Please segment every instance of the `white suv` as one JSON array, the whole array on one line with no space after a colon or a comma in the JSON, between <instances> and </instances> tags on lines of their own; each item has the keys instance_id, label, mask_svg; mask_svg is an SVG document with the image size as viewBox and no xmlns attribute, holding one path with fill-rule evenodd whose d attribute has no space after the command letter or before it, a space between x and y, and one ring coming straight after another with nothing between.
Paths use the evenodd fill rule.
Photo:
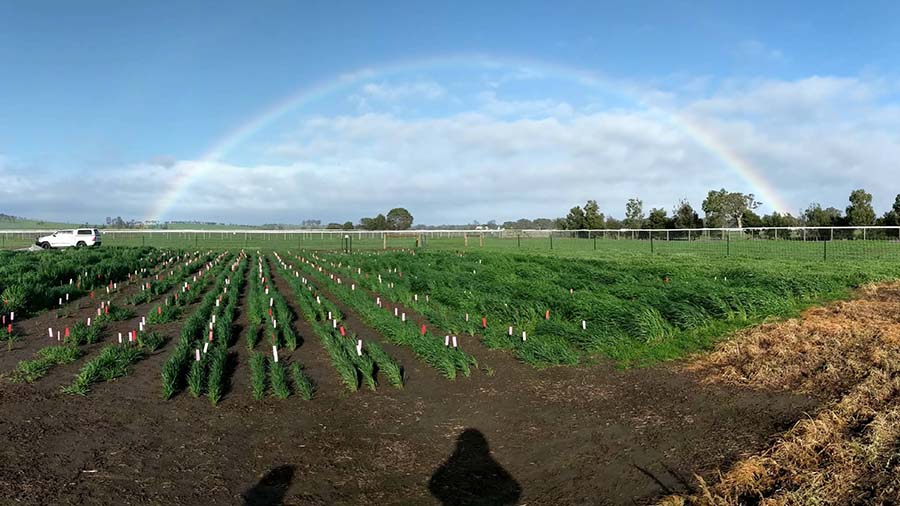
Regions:
<instances>
[{"instance_id":1,"label":"white suv","mask_svg":"<svg viewBox=\"0 0 900 506\"><path fill-rule=\"evenodd\" d=\"M54 248L72 247L101 246L101 239L99 230L95 229L74 229L72 230L60 230L50 235L37 238L35 244L45 249Z\"/></svg>"}]
</instances>

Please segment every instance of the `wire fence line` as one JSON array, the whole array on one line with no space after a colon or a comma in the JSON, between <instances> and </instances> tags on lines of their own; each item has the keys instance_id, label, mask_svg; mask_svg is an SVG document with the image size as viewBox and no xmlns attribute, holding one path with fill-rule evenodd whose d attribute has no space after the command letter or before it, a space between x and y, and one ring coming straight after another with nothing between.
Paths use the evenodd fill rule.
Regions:
<instances>
[{"instance_id":1,"label":"wire fence line","mask_svg":"<svg viewBox=\"0 0 900 506\"><path fill-rule=\"evenodd\" d=\"M539 251L586 256L596 253L673 254L734 257L739 258L772 258L827 261L900 259L900 227L869 226L865 227L763 227L741 228L650 229L550 230L529 230L503 229L372 231L350 230L148 230L101 230L103 246L132 246L238 248L288 248L364 250L410 248L445 249L474 249L518 251ZM17 249L34 245L37 237L48 234L48 230L0 230L0 249Z\"/></svg>"}]
</instances>

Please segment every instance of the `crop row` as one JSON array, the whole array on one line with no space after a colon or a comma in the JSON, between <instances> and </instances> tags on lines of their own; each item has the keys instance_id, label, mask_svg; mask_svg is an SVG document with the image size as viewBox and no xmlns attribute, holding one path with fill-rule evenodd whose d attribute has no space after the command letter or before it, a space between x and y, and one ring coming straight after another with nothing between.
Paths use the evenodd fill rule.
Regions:
<instances>
[{"instance_id":1,"label":"crop row","mask_svg":"<svg viewBox=\"0 0 900 506\"><path fill-rule=\"evenodd\" d=\"M233 276L236 283L240 283L246 266L246 258L242 253L229 267L228 260L232 255L224 252L201 277L208 277L215 280L212 289L208 291L192 314L187 319L182 327L179 338L174 350L163 366L161 371L163 397L167 399L172 397L185 381L193 394L199 395L202 388L202 376L190 371L199 367L190 365L191 359L202 361L209 351L210 343L215 341L213 333L218 332L219 340L223 341L226 349L231 338L231 322L223 320L213 322L213 315L218 316L222 309L222 298L228 295ZM231 289L231 298L235 307L238 290Z\"/></svg>"},{"instance_id":2,"label":"crop row","mask_svg":"<svg viewBox=\"0 0 900 506\"><path fill-rule=\"evenodd\" d=\"M329 264L352 260L353 268L343 265L337 269L344 273L358 273L360 285L417 310L431 321L449 330L482 334L486 346L514 349L520 359L536 365L575 363L582 353L598 352L622 361L675 357L701 346L722 333L770 315L785 314L820 297L841 293L858 282L859 273L820 272L810 276L802 272L789 272L773 264L734 265L717 262L702 265L696 260L629 258L594 260L579 260L504 254L402 253L344 256L324 255ZM481 318L486 318L487 328L481 328ZM527 341L522 341L520 332L527 332Z\"/></svg>"},{"instance_id":3,"label":"crop row","mask_svg":"<svg viewBox=\"0 0 900 506\"><path fill-rule=\"evenodd\" d=\"M302 256L297 256L301 268L306 274L322 283L331 281L330 290L350 306L370 325L392 343L408 346L422 360L436 369L447 378L454 378L460 373L469 377L472 367L477 367L477 360L457 347L451 345L442 337L433 335L427 328L418 329L410 321L389 312L379 305L375 299L362 290L357 290L355 283L347 284L338 277L333 280L324 274L324 268L316 263L316 257L311 256L312 260Z\"/></svg>"},{"instance_id":4,"label":"crop row","mask_svg":"<svg viewBox=\"0 0 900 506\"><path fill-rule=\"evenodd\" d=\"M0 305L3 313L19 313L22 317L57 305L59 300L77 297L109 282L117 282L128 278L132 273L158 264L166 253L152 248L123 248L119 249L89 250L85 249L45 252L38 254L19 252L0 251Z\"/></svg>"},{"instance_id":5,"label":"crop row","mask_svg":"<svg viewBox=\"0 0 900 506\"><path fill-rule=\"evenodd\" d=\"M349 391L356 391L362 384L374 390L377 385L376 377L379 371L396 388L403 387L403 371L396 361L375 342L364 342L346 328L343 322L345 316L335 304L319 294L315 287L292 266L287 264L276 252L275 256L280 274L294 291L295 299L306 319L321 342L342 382Z\"/></svg>"}]
</instances>

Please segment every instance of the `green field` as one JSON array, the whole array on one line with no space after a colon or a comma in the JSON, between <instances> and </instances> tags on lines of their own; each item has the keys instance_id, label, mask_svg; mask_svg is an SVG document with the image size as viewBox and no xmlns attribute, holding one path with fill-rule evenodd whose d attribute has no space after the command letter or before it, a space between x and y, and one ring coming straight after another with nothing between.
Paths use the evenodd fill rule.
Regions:
<instances>
[{"instance_id":1,"label":"green field","mask_svg":"<svg viewBox=\"0 0 900 506\"><path fill-rule=\"evenodd\" d=\"M586 238L504 238L486 237L482 240L471 237L467 241L461 237L449 238L425 238L418 246L422 250L485 251L536 253L554 256L585 258L601 258L607 255L667 256L688 255L707 258L764 259L779 259L818 262L877 260L900 260L900 241L894 238L883 238L874 240L848 239L823 240L751 239L738 233L725 238L691 240ZM195 233L174 232L108 233L103 235L103 246L151 246L163 248L260 249L269 250L302 249L341 250L344 246L341 235L314 232L277 234L246 232L231 233L208 231ZM0 249L26 248L34 243L34 234L0 234ZM378 233L353 238L352 250L383 250L385 243ZM417 238L413 237L388 237L387 249L416 249Z\"/></svg>"},{"instance_id":2,"label":"green field","mask_svg":"<svg viewBox=\"0 0 900 506\"><path fill-rule=\"evenodd\" d=\"M445 354L433 335L420 335L417 329L376 308L377 296L389 304L399 303L424 316L431 326L456 335L480 335L485 346L511 351L520 360L538 366L577 364L601 355L623 364L641 364L677 358L707 347L730 332L773 317L785 317L811 305L847 296L853 288L870 282L900 278L900 263L890 258L898 244L890 241L859 241L807 242L765 240L653 242L636 240L598 240L580 239L555 239L552 251L548 241L486 240L483 246L470 240L467 248L448 239L433 240L418 249L384 251L360 249L345 254L319 237L297 237L248 234L244 237L205 233L194 238L199 254L174 277L152 282L140 296L149 298L175 285L165 284L183 279L213 257L212 251L232 250L226 258L233 258L244 243L250 255L260 250L258 274L269 278L269 261L283 275L304 273L313 283L331 291L390 341L411 347L418 356L450 377L459 372L467 375L474 362L464 354ZM120 279L137 267L148 267L174 253L152 248L115 247L115 241L106 240L103 248L32 253L0 252L0 291L4 296L4 311L36 312L53 306L65 293L83 294L88 287ZM257 307L274 296L279 320L289 320L286 303L275 294L256 297ZM285 298L310 297L304 286L297 285ZM154 240L184 241L185 236L156 234ZM830 247L827 262L817 254ZM351 291L349 283L367 289ZM278 339L291 344L291 335ZM344 279L341 285L328 273ZM251 280L251 288L262 289Z\"/></svg>"},{"instance_id":3,"label":"green field","mask_svg":"<svg viewBox=\"0 0 900 506\"><path fill-rule=\"evenodd\" d=\"M677 358L710 345L728 333L772 317L787 317L810 305L847 296L852 288L874 281L900 277L900 263L875 261L829 263L770 260L736 261L722 257L700 259L686 255L605 255L595 260L476 251L462 255L445 252L399 252L346 254L313 252L301 253L345 278L344 286L351 281L415 310L448 332L483 335L483 342L491 347L511 350L519 359L538 366L579 363L595 353L629 365ZM322 273L308 272L322 282L328 281ZM489 324L485 330L481 328L483 316Z\"/></svg>"}]
</instances>

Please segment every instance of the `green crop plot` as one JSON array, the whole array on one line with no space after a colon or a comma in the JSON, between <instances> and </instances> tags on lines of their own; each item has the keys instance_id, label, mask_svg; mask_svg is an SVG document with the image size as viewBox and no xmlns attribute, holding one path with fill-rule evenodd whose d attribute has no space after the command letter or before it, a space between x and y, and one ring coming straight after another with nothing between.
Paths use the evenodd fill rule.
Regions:
<instances>
[{"instance_id":1,"label":"green crop plot","mask_svg":"<svg viewBox=\"0 0 900 506\"><path fill-rule=\"evenodd\" d=\"M688 255L659 256L607 255L595 260L492 252L461 253L421 251L347 254L316 254L317 261L344 279L344 284L354 283L386 301L398 302L422 314L431 323L450 332L480 335L486 346L511 350L519 359L537 366L575 364L596 353L628 365L678 357L705 347L727 333L774 316L786 316L815 303L846 296L852 287L900 275L900 264L883 261L830 263L718 258L699 259Z\"/></svg>"}]
</instances>

